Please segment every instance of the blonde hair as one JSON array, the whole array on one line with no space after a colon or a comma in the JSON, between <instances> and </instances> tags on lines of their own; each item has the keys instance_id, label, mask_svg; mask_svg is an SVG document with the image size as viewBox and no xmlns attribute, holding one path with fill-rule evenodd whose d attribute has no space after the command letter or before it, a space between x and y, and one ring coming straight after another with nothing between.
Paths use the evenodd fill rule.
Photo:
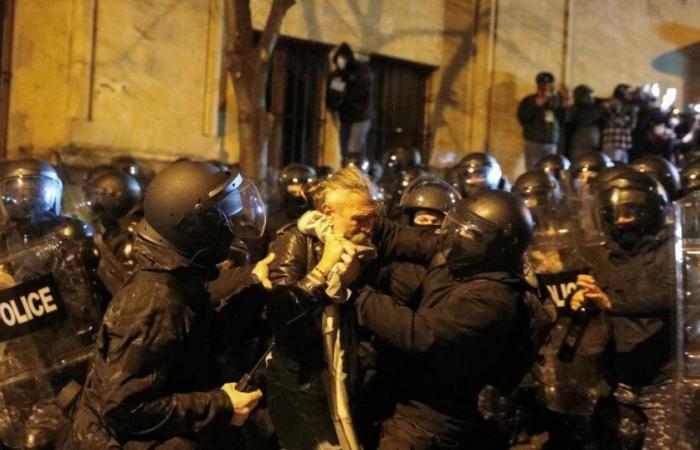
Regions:
<instances>
[{"instance_id":1,"label":"blonde hair","mask_svg":"<svg viewBox=\"0 0 700 450\"><path fill-rule=\"evenodd\" d=\"M338 190L347 190L367 195L371 203L377 203L379 198L379 190L369 176L355 167L350 166L340 170L332 175L330 178L317 184L311 191L316 209L320 210L325 202L326 196L328 192Z\"/></svg>"}]
</instances>

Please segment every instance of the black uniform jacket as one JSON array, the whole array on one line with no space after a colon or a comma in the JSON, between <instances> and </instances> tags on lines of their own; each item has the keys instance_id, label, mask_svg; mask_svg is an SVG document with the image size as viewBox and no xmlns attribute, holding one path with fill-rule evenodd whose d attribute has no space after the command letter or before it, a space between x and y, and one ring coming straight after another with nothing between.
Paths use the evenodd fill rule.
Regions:
<instances>
[{"instance_id":1,"label":"black uniform jacket","mask_svg":"<svg viewBox=\"0 0 700 450\"><path fill-rule=\"evenodd\" d=\"M136 238L137 271L112 300L98 334L95 358L74 417L73 438L77 448L91 449L104 448L151 448L158 445L181 445L192 447L215 434L217 429L227 428L232 418L233 408L228 396L219 388L223 380L218 379L211 352L216 340L226 338L216 334L218 318L205 289L205 282L217 274L195 265L176 253Z\"/></svg>"},{"instance_id":2,"label":"black uniform jacket","mask_svg":"<svg viewBox=\"0 0 700 450\"><path fill-rule=\"evenodd\" d=\"M423 296L418 308L414 310L370 288L365 288L356 299L356 308L360 324L366 326L406 356L405 372L397 384L403 392L403 401L414 401L427 405L432 409L448 416L467 419L476 413L478 393L494 374L516 322L524 318L519 303L521 292L513 275L500 272L476 274L473 279L458 281L453 278L447 266L443 264L429 267L423 283Z\"/></svg>"},{"instance_id":3,"label":"black uniform jacket","mask_svg":"<svg viewBox=\"0 0 700 450\"><path fill-rule=\"evenodd\" d=\"M667 380L670 375L671 346L671 312L673 307L675 279L673 250L667 231L662 231L659 235L642 239L632 251L625 251L613 242L606 245L606 249L594 266L595 277L612 302L611 321L615 347L615 372L613 381L635 386L653 384Z\"/></svg>"}]
</instances>

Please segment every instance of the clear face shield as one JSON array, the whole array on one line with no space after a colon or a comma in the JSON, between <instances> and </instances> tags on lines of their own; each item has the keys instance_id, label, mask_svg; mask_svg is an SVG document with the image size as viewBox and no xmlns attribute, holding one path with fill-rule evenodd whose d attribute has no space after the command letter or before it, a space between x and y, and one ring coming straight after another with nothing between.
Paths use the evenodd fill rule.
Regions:
<instances>
[{"instance_id":1,"label":"clear face shield","mask_svg":"<svg viewBox=\"0 0 700 450\"><path fill-rule=\"evenodd\" d=\"M498 231L498 227L494 224L474 214L470 214L463 216L458 216L454 210L448 213L443 222L440 228L439 234L445 237L453 236L462 238L478 244L485 244L496 238Z\"/></svg>"},{"instance_id":2,"label":"clear face shield","mask_svg":"<svg viewBox=\"0 0 700 450\"><path fill-rule=\"evenodd\" d=\"M551 189L541 188L539 189L531 188L517 194L524 201L526 205L531 211L536 209L549 208L557 206L561 199L561 194L558 189Z\"/></svg>"},{"instance_id":3,"label":"clear face shield","mask_svg":"<svg viewBox=\"0 0 700 450\"><path fill-rule=\"evenodd\" d=\"M647 194L636 190L615 188L602 193L601 204L600 210L603 221L607 226L620 232L629 231L640 231L644 228L646 211Z\"/></svg>"},{"instance_id":4,"label":"clear face shield","mask_svg":"<svg viewBox=\"0 0 700 450\"><path fill-rule=\"evenodd\" d=\"M231 232L238 238L248 238L252 239L261 237L264 232L267 218L265 204L263 199L254 182L240 174L236 174L231 176L227 182L215 192L209 194L214 200L216 209L224 216Z\"/></svg>"},{"instance_id":5,"label":"clear face shield","mask_svg":"<svg viewBox=\"0 0 700 450\"><path fill-rule=\"evenodd\" d=\"M40 175L11 177L0 182L0 199L6 214L11 220L36 219L48 214L59 215L61 211L62 183L54 178Z\"/></svg>"},{"instance_id":6,"label":"clear face shield","mask_svg":"<svg viewBox=\"0 0 700 450\"><path fill-rule=\"evenodd\" d=\"M497 189L502 175L500 170L491 170L487 167L468 167L462 175L460 179L460 184L463 191L467 195L486 189Z\"/></svg>"}]
</instances>

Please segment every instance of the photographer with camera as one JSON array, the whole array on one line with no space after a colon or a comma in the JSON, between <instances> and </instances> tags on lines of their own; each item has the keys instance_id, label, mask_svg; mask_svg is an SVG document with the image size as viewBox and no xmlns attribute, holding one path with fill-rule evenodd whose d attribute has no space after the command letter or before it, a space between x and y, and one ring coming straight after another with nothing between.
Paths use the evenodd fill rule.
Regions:
<instances>
[{"instance_id":1,"label":"photographer with camera","mask_svg":"<svg viewBox=\"0 0 700 450\"><path fill-rule=\"evenodd\" d=\"M554 76L548 72L541 72L536 75L537 92L526 97L521 101L517 111L517 117L523 129L523 134L525 141L525 152L526 166L528 170L532 169L537 161L547 155L557 153L560 131L560 123L564 123L565 113L562 96L554 90Z\"/></svg>"}]
</instances>

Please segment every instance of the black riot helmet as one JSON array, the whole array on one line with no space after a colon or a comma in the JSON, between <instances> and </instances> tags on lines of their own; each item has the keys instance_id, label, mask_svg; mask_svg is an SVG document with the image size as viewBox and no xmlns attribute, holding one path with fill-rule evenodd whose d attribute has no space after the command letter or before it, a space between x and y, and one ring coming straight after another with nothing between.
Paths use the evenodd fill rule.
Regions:
<instances>
[{"instance_id":1,"label":"black riot helmet","mask_svg":"<svg viewBox=\"0 0 700 450\"><path fill-rule=\"evenodd\" d=\"M631 167L640 172L649 174L657 179L663 186L670 200L676 199L680 193L681 187L680 173L674 164L662 157L657 155L645 155L632 162Z\"/></svg>"},{"instance_id":2,"label":"black riot helmet","mask_svg":"<svg viewBox=\"0 0 700 450\"><path fill-rule=\"evenodd\" d=\"M401 171L397 180L397 191L401 196L405 192L406 188L414 181L420 177L427 175L427 172L423 169L419 167L412 167L405 170Z\"/></svg>"},{"instance_id":3,"label":"black riot helmet","mask_svg":"<svg viewBox=\"0 0 700 450\"><path fill-rule=\"evenodd\" d=\"M111 164L116 167L120 170L133 176L138 178L143 175L143 170L139 162L135 158L128 156L123 155L115 157L111 160Z\"/></svg>"},{"instance_id":4,"label":"black riot helmet","mask_svg":"<svg viewBox=\"0 0 700 450\"><path fill-rule=\"evenodd\" d=\"M317 174L313 167L301 164L290 164L283 168L279 173L277 178L280 194L283 201L286 212L292 218L299 217L311 207L308 194L309 190L317 180Z\"/></svg>"},{"instance_id":5,"label":"black riot helmet","mask_svg":"<svg viewBox=\"0 0 700 450\"><path fill-rule=\"evenodd\" d=\"M544 171L561 182L563 173L564 172L569 170L571 166L571 162L564 156L559 154L550 154L544 156L537 161L534 168Z\"/></svg>"},{"instance_id":6,"label":"black riot helmet","mask_svg":"<svg viewBox=\"0 0 700 450\"><path fill-rule=\"evenodd\" d=\"M686 165L681 174L682 182L683 194L686 195L692 192L700 190L700 160L697 160Z\"/></svg>"},{"instance_id":7,"label":"black riot helmet","mask_svg":"<svg viewBox=\"0 0 700 450\"><path fill-rule=\"evenodd\" d=\"M562 193L558 181L552 176L542 170L537 169L528 171L519 176L512 188L511 192L521 198L530 209L545 207L553 207L560 203L562 199Z\"/></svg>"},{"instance_id":8,"label":"black riot helmet","mask_svg":"<svg viewBox=\"0 0 700 450\"><path fill-rule=\"evenodd\" d=\"M489 190L476 193L465 199L459 200L446 217L440 231L443 238L442 250L446 257L446 261L452 273L458 278L468 276L476 271L507 271L522 272L522 256L532 240L533 224L531 213L523 202L513 194L502 191Z\"/></svg>"},{"instance_id":9,"label":"black riot helmet","mask_svg":"<svg viewBox=\"0 0 700 450\"><path fill-rule=\"evenodd\" d=\"M316 172L318 180L327 180L334 172L333 168L330 166L325 165L321 165L321 166L314 167Z\"/></svg>"},{"instance_id":10,"label":"black riot helmet","mask_svg":"<svg viewBox=\"0 0 700 450\"><path fill-rule=\"evenodd\" d=\"M624 247L633 247L645 236L652 236L659 232L664 226L668 201L667 195L659 182L647 174L633 171L627 171L596 186L599 208L603 225L611 237Z\"/></svg>"},{"instance_id":11,"label":"black riot helmet","mask_svg":"<svg viewBox=\"0 0 700 450\"><path fill-rule=\"evenodd\" d=\"M106 164L102 164L90 168L85 174L83 178L84 184L88 184L92 182L96 178L104 174L117 171L122 171L118 167L111 165Z\"/></svg>"},{"instance_id":12,"label":"black riot helmet","mask_svg":"<svg viewBox=\"0 0 700 450\"><path fill-rule=\"evenodd\" d=\"M195 262L208 265L224 261L234 237L259 238L264 230L266 218L263 200L255 184L238 172L225 172L207 163L191 161L181 161L172 164L156 175L146 191L144 201L144 219L137 228L138 234L147 240L160 246L171 248Z\"/></svg>"},{"instance_id":13,"label":"black riot helmet","mask_svg":"<svg viewBox=\"0 0 700 450\"><path fill-rule=\"evenodd\" d=\"M458 191L448 183L434 176L421 176L413 181L405 190L400 201L399 206L406 219L408 224L416 226L438 226L442 223L442 219L461 197ZM431 215L436 219L440 219L435 223L428 223ZM421 214L425 216L423 219Z\"/></svg>"},{"instance_id":14,"label":"black riot helmet","mask_svg":"<svg viewBox=\"0 0 700 450\"><path fill-rule=\"evenodd\" d=\"M458 182L463 196L466 197L476 192L487 189L495 190L499 188L503 175L500 165L492 155L481 152L475 152L466 155L457 165L455 168L458 178Z\"/></svg>"},{"instance_id":15,"label":"black riot helmet","mask_svg":"<svg viewBox=\"0 0 700 450\"><path fill-rule=\"evenodd\" d=\"M352 152L347 154L342 163L343 168L350 167L350 166L355 167L366 174L369 174L371 169L371 163L369 159L363 154L359 152Z\"/></svg>"},{"instance_id":16,"label":"black riot helmet","mask_svg":"<svg viewBox=\"0 0 700 450\"><path fill-rule=\"evenodd\" d=\"M612 159L604 153L595 150L581 153L574 161L571 169L573 182L580 185L585 184L590 184L595 177L603 170L614 166Z\"/></svg>"},{"instance_id":17,"label":"black riot helmet","mask_svg":"<svg viewBox=\"0 0 700 450\"><path fill-rule=\"evenodd\" d=\"M603 186L609 181L617 177L622 174L635 171L632 167L626 164L622 163L617 163L612 167L604 169L600 172L598 174L592 184L594 186L594 190L599 190Z\"/></svg>"},{"instance_id":18,"label":"black riot helmet","mask_svg":"<svg viewBox=\"0 0 700 450\"><path fill-rule=\"evenodd\" d=\"M61 205L63 189L63 184L56 171L52 166L45 162L34 159L5 160L0 165L0 198L7 217L14 221L38 222L48 218L57 216L61 214Z\"/></svg>"},{"instance_id":19,"label":"black riot helmet","mask_svg":"<svg viewBox=\"0 0 700 450\"><path fill-rule=\"evenodd\" d=\"M134 208L141 203L143 194L141 186L135 177L126 173L116 170L112 170L92 177L85 184L83 188L87 201L93 214L99 218L104 222L117 222Z\"/></svg>"},{"instance_id":20,"label":"black riot helmet","mask_svg":"<svg viewBox=\"0 0 700 450\"><path fill-rule=\"evenodd\" d=\"M384 154L382 163L383 167L383 173L386 175L398 174L399 172L407 170L414 167L420 166L422 161L421 155L418 149L405 147L396 147L391 149Z\"/></svg>"}]
</instances>

